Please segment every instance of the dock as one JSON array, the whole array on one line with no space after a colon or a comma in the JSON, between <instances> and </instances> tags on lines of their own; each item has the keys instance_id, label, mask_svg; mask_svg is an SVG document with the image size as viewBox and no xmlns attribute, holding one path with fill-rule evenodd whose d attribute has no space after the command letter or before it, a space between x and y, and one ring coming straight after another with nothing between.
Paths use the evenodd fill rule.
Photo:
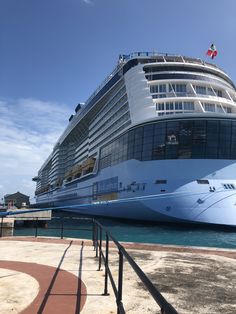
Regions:
<instances>
[{"instance_id":1,"label":"dock","mask_svg":"<svg viewBox=\"0 0 236 314\"><path fill-rule=\"evenodd\" d=\"M4 220L0 220L0 236L6 237L7 236L13 236L14 226L14 218L4 218Z\"/></svg>"},{"instance_id":2,"label":"dock","mask_svg":"<svg viewBox=\"0 0 236 314\"><path fill-rule=\"evenodd\" d=\"M7 218L1 219L0 217L0 237L3 236L13 236L14 232L14 228L15 224L20 222L27 226L29 226L35 223L36 223L41 227L45 227L47 226L47 222L51 220L52 218L52 214L51 210L38 212L32 212L32 209L28 208L29 209L22 208L20 209L10 209L6 211L9 212L14 212L17 214L12 214ZM29 213L19 213L19 211L23 211L21 210L29 210Z\"/></svg>"},{"instance_id":3,"label":"dock","mask_svg":"<svg viewBox=\"0 0 236 314\"><path fill-rule=\"evenodd\" d=\"M66 239L23 237L2 237L0 241L0 314L15 313L29 314L40 313L48 314L59 313L113 314L117 312L115 297L110 284L108 286L108 295L104 295L104 265L98 272L98 259L95 255L92 241L79 239ZM163 295L176 309L178 313L187 314L226 313L236 313L235 295L236 279L236 250L201 248L128 243L121 243L157 287ZM128 263L124 261L124 274L123 301L127 314L152 313L161 313L159 308L130 267ZM116 278L118 278L118 257L117 250L111 245L110 267Z\"/></svg>"},{"instance_id":4,"label":"dock","mask_svg":"<svg viewBox=\"0 0 236 314\"><path fill-rule=\"evenodd\" d=\"M18 209L9 209L8 212L16 212L16 215L12 215L9 217L14 218L15 221L30 221L32 220L45 221L51 220L52 214L51 210L45 211L36 212L32 212L32 209L30 208L22 208ZM28 213L19 213L19 211L24 211L28 210L30 212Z\"/></svg>"}]
</instances>

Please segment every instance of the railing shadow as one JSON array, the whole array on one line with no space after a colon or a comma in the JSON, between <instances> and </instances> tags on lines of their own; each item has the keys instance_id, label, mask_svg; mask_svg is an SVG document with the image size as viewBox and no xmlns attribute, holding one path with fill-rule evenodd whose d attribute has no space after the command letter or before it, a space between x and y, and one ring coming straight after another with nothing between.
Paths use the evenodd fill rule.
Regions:
<instances>
[{"instance_id":1,"label":"railing shadow","mask_svg":"<svg viewBox=\"0 0 236 314\"><path fill-rule=\"evenodd\" d=\"M82 244L80 252L80 258L79 262L78 277L77 293L76 308L76 314L78 313L79 314L80 312L81 306L81 302L82 292L81 294L82 288L82 277L83 261L83 257L84 241L82 241Z\"/></svg>"},{"instance_id":2,"label":"railing shadow","mask_svg":"<svg viewBox=\"0 0 236 314\"><path fill-rule=\"evenodd\" d=\"M68 246L65 250L62 256L54 274L49 286L45 294L45 296L40 306L38 312L37 310L37 314L42 314L48 301L48 299L51 294L52 289L54 285L60 270L61 270L60 268L67 252L71 246L73 242L74 241L70 241L69 245Z\"/></svg>"}]
</instances>

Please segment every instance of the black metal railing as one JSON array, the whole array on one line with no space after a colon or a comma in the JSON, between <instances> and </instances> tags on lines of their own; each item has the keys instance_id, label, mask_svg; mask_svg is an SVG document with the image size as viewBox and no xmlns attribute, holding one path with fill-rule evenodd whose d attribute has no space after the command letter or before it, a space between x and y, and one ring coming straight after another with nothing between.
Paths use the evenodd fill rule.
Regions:
<instances>
[{"instance_id":1,"label":"black metal railing","mask_svg":"<svg viewBox=\"0 0 236 314\"><path fill-rule=\"evenodd\" d=\"M124 258L126 260L137 275L160 308L162 314L175 314L179 313L175 309L162 295L143 271L136 263L126 250L113 236L107 228L103 226L96 220L92 218L70 217L60 216L62 217L49 217L60 221L59 225L47 227L47 230L54 229L60 230L60 238L63 239L66 230L86 231L90 233L90 238L93 243L96 258L98 258L98 269L100 272L103 263L105 272L104 281L104 287L103 294L104 296L109 295L108 290L108 280L109 278L116 300L118 314L125 314L125 309L122 300L123 281L124 269ZM111 241L115 244L114 248L117 248L119 257L118 270L118 281L117 285L112 273L109 262L110 243ZM81 221L89 223L90 227L84 228L74 228L68 227L65 223L66 219ZM34 236L38 238L39 230L39 217L31 217L34 222ZM4 229L7 229L11 227L3 227L4 217L2 214L1 220L0 237L2 237ZM30 217L26 218L30 220ZM106 245L103 245L104 241Z\"/></svg>"},{"instance_id":2,"label":"black metal railing","mask_svg":"<svg viewBox=\"0 0 236 314\"><path fill-rule=\"evenodd\" d=\"M99 265L98 270L101 270L101 265L103 260L105 268L104 291L104 295L108 295L108 276L116 298L117 308L117 313L120 314L126 313L124 307L122 300L123 276L124 268L123 270L124 257L128 262L137 275L153 298L159 306L162 314L177 314L177 312L171 304L166 301L166 300L158 290L147 276L128 253L125 249L112 235L105 227L101 225L98 221L94 220L94 245L96 252L96 256L100 257L99 258ZM109 264L109 239L111 239L115 245L118 250L119 257L118 272L118 285L116 285ZM104 232L105 234L105 252L102 245Z\"/></svg>"}]
</instances>

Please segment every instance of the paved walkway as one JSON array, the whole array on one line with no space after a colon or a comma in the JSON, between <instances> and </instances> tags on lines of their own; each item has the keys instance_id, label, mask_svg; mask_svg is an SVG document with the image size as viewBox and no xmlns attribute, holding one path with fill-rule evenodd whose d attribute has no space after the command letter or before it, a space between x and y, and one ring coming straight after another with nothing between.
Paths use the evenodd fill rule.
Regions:
<instances>
[{"instance_id":1,"label":"paved walkway","mask_svg":"<svg viewBox=\"0 0 236 314\"><path fill-rule=\"evenodd\" d=\"M58 313L65 313L70 314L79 313L82 309L86 299L86 288L83 282L77 277L69 273L58 268L33 263L23 262L0 261L0 268L15 270L29 275L36 279L40 288L37 295L26 309L21 312L22 314L43 313L47 314Z\"/></svg>"},{"instance_id":2,"label":"paved walkway","mask_svg":"<svg viewBox=\"0 0 236 314\"><path fill-rule=\"evenodd\" d=\"M117 312L114 294L109 283L109 296L103 296L104 282L104 270L97 271L98 261L90 241L71 239L64 240L49 238L11 237L0 239L0 314L18 313L29 314L41 313L46 314L76 313L97 314L113 314ZM128 251L165 297L176 309L181 314L216 314L220 313L235 314L236 310L235 298L236 284L236 250L228 250L171 246L136 244L124 244ZM125 261L124 270L123 302L127 313L131 314L152 313L160 313L159 309L130 267ZM118 253L111 245L110 267L117 283L118 276Z\"/></svg>"},{"instance_id":3,"label":"paved walkway","mask_svg":"<svg viewBox=\"0 0 236 314\"><path fill-rule=\"evenodd\" d=\"M98 260L95 256L91 241L85 241L73 239L67 240L63 240L52 238L11 237L0 239L0 314L16 313L29 314L41 313L46 314L70 314L80 313L83 309L83 313L103 313L102 309L107 309L110 311L104 313L116 313L116 306L113 293L106 297L102 295L104 291L104 271L98 271ZM22 277L22 275L27 275L27 277ZM107 300L112 298L112 302Z\"/></svg>"}]
</instances>

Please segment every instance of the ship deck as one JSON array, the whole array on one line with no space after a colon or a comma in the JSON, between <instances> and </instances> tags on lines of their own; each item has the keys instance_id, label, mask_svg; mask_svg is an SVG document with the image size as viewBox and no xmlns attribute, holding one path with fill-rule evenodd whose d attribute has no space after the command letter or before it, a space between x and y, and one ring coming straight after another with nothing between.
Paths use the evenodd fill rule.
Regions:
<instances>
[{"instance_id":1,"label":"ship deck","mask_svg":"<svg viewBox=\"0 0 236 314\"><path fill-rule=\"evenodd\" d=\"M104 282L104 267L98 272L98 262L91 241L75 239L68 239L21 237L6 237L0 239L0 313L22 313L26 314L41 313L47 314L56 313L82 313L111 314L117 312L115 299L110 283L108 287L109 296L103 296ZM176 309L180 313L236 313L235 297L236 275L236 250L230 250L156 245L125 243L125 247L130 254L158 288L163 295ZM127 263L125 263L123 301L127 313L160 313L158 307L152 299L146 292L142 285ZM118 257L117 250L113 250L110 259L111 268L116 277L118 271Z\"/></svg>"}]
</instances>

